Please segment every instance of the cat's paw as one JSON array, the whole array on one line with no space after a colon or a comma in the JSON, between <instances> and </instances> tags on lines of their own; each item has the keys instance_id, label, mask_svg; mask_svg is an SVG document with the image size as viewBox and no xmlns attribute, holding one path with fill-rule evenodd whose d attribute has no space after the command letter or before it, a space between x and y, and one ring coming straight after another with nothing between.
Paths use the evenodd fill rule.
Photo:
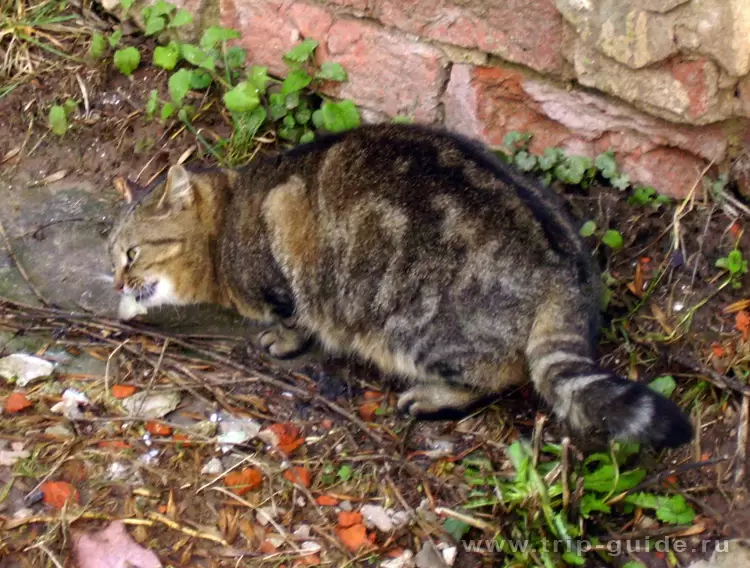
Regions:
<instances>
[{"instance_id":1,"label":"cat's paw","mask_svg":"<svg viewBox=\"0 0 750 568\"><path fill-rule=\"evenodd\" d=\"M438 384L426 384L416 386L400 395L397 404L400 410L420 419L445 419L463 416L474 406L485 398L483 395L464 388Z\"/></svg>"},{"instance_id":2,"label":"cat's paw","mask_svg":"<svg viewBox=\"0 0 750 568\"><path fill-rule=\"evenodd\" d=\"M262 349L275 358L286 358L295 356L305 349L310 339L306 335L295 330L279 325L261 332L258 337L258 341Z\"/></svg>"}]
</instances>

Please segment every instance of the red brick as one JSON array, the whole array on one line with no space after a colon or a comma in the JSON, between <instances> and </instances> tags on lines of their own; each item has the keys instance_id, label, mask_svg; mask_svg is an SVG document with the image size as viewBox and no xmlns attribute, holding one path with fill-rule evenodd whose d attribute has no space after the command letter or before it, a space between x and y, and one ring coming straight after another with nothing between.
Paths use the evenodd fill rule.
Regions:
<instances>
[{"instance_id":1,"label":"red brick","mask_svg":"<svg viewBox=\"0 0 750 568\"><path fill-rule=\"evenodd\" d=\"M272 73L282 76L286 71L282 56L302 38L311 38L320 41L317 56L320 62L325 59L342 63L350 77L344 84L327 84L325 91L334 96L351 99L367 108L390 115L407 114L420 121L431 122L438 119L439 95L445 80L442 52L435 47L411 40L396 31L354 18L338 17L323 7L305 2L290 2L282 0L222 0L222 25L234 27L242 32L241 44L248 50L248 63L268 66Z\"/></svg>"},{"instance_id":2,"label":"red brick","mask_svg":"<svg viewBox=\"0 0 750 568\"><path fill-rule=\"evenodd\" d=\"M637 183L652 185L662 193L683 198L691 188L708 161L721 162L727 155L727 135L717 126L693 127L673 124L646 115L622 103L613 101L603 96L580 91L563 89L538 79L528 77L518 70L498 67L474 67L463 64L455 64L443 99L446 125L450 128L495 146L501 146L504 136L512 131L533 133L531 151L537 153L550 146L560 146L568 153L592 157L606 150L613 150L624 171Z\"/></svg>"},{"instance_id":3,"label":"red brick","mask_svg":"<svg viewBox=\"0 0 750 568\"><path fill-rule=\"evenodd\" d=\"M570 131L558 123L545 117L533 108L534 104L530 97L523 91L522 84L525 78L520 72L499 67L474 67L463 64L455 64L452 69L450 79L444 96L445 124L449 128L494 146L502 146L504 135L513 131L534 133L532 144L532 151L542 151L546 147L562 145L571 135Z\"/></svg>"},{"instance_id":4,"label":"red brick","mask_svg":"<svg viewBox=\"0 0 750 568\"><path fill-rule=\"evenodd\" d=\"M438 119L439 95L445 81L445 71L442 61L442 52L436 48L406 38L396 32L357 19L340 19L335 22L331 28L327 44L330 59L342 64L348 73L349 80L331 89L332 94L344 98L350 98L368 108L391 115L402 114L413 116L416 121L432 122Z\"/></svg>"},{"instance_id":5,"label":"red brick","mask_svg":"<svg viewBox=\"0 0 750 568\"><path fill-rule=\"evenodd\" d=\"M641 184L652 186L664 193L679 198L685 198L699 180L706 165L706 162L694 155L676 148L660 147L639 156L635 155L627 156L621 161L622 170Z\"/></svg>"},{"instance_id":6,"label":"red brick","mask_svg":"<svg viewBox=\"0 0 750 568\"><path fill-rule=\"evenodd\" d=\"M416 35L445 43L492 53L510 61L526 65L538 71L559 72L562 67L562 46L563 18L554 5L554 0L508 0L489 2L482 0L377 0L376 18L386 24Z\"/></svg>"}]
</instances>

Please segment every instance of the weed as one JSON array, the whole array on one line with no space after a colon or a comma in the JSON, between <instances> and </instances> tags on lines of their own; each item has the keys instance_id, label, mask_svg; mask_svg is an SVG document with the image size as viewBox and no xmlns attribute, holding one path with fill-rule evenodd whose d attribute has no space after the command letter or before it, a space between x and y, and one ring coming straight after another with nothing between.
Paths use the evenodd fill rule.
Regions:
<instances>
[{"instance_id":1,"label":"weed","mask_svg":"<svg viewBox=\"0 0 750 568\"><path fill-rule=\"evenodd\" d=\"M721 268L728 271L731 284L733 288L738 289L742 287L742 276L748 272L748 261L744 260L741 252L737 247L734 250L730 251L726 257L719 258L716 262L716 267Z\"/></svg>"},{"instance_id":2,"label":"weed","mask_svg":"<svg viewBox=\"0 0 750 568\"><path fill-rule=\"evenodd\" d=\"M555 180L570 185L578 185L584 188L588 187L597 179L613 187L623 191L631 187L628 175L618 172L613 152L607 151L597 156L593 161L589 157L568 155L560 148L555 147L545 149L542 155L537 156L529 152L529 145L532 139L532 134L513 131L505 135L503 142L504 150L497 154L507 162L512 163L522 171L537 174L544 185L549 185ZM670 200L666 197L658 195L653 187L637 187L633 189L627 203L637 206L650 206L656 209Z\"/></svg>"},{"instance_id":3,"label":"weed","mask_svg":"<svg viewBox=\"0 0 750 568\"><path fill-rule=\"evenodd\" d=\"M270 76L266 67L256 66L245 69L246 52L241 48L226 43L240 38L240 33L233 29L217 26L207 28L196 43L183 42L178 35L178 29L193 22L189 13L164 0L158 0L153 5L144 7L141 13L146 35L157 37L160 41L153 54L153 64L169 72L168 87L169 99L161 100L158 90L152 90L145 109L147 117L166 121L176 116L191 132L198 133L191 123L197 111L187 103L190 91L204 91L212 87L218 90L224 107L228 112L234 130L228 140L220 139L213 147L203 137L197 135L206 150L220 161L235 164L246 160L252 153L254 138L263 127L271 127L282 141L293 144L311 142L319 131L338 132L358 126L360 121L358 108L351 100L333 101L318 92L324 81L342 82L347 79L346 70L338 63L325 61L319 67L313 63L318 41L305 39L283 56L289 71L282 81ZM109 48L114 50L113 63L121 73L130 76L141 64L141 55L136 47L120 47L122 32L118 29L107 39L99 34L92 35L89 52L93 58L102 58ZM120 0L124 16L132 8L133 0Z\"/></svg>"},{"instance_id":4,"label":"weed","mask_svg":"<svg viewBox=\"0 0 750 568\"><path fill-rule=\"evenodd\" d=\"M597 231L596 221L590 220L584 223L579 230L579 234L583 237L589 237L597 235L603 244L615 251L619 250L623 247L624 243L622 235L618 230L610 229L603 231Z\"/></svg>"},{"instance_id":5,"label":"weed","mask_svg":"<svg viewBox=\"0 0 750 568\"><path fill-rule=\"evenodd\" d=\"M569 471L565 471L567 446L549 444L542 447L536 459L531 444L517 440L507 448L507 455L513 470L512 475L494 472L490 460L480 454L472 454L459 463L464 469L464 480L472 489L464 506L465 510L501 509L507 522L494 537L494 549L504 555L505 565L521 566L551 566L584 565L588 546L602 544L604 537L599 526L600 514L640 515L642 510L650 510L662 522L668 524L688 524L695 518L695 512L682 495L662 495L647 491L634 491L642 484L647 470L633 462L640 449L637 444L611 444L610 451L591 454ZM470 530L469 524L449 518L443 525L444 530L460 541ZM660 377L651 383L651 388L668 396L674 391L675 383L673 377Z\"/></svg>"}]
</instances>

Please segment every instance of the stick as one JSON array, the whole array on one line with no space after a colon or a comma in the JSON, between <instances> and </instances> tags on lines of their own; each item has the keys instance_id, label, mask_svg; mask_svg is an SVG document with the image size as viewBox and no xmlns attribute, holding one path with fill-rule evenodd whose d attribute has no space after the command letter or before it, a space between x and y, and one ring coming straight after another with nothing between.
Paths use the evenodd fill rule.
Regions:
<instances>
[{"instance_id":1,"label":"stick","mask_svg":"<svg viewBox=\"0 0 750 568\"><path fill-rule=\"evenodd\" d=\"M44 306L50 306L50 304L45 297L31 281L24 267L15 254L8 236L1 220L0 223L0 233L2 233L6 248L10 257L29 288Z\"/></svg>"}]
</instances>

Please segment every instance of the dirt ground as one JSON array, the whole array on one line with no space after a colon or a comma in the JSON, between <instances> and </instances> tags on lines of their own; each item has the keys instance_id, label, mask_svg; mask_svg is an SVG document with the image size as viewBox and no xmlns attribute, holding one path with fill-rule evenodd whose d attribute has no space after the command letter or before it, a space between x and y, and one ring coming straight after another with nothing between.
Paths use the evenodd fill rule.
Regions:
<instances>
[{"instance_id":1,"label":"dirt ground","mask_svg":"<svg viewBox=\"0 0 750 568\"><path fill-rule=\"evenodd\" d=\"M164 74L145 66L130 80L111 69L75 65L21 84L0 100L0 216L11 252L0 252L0 356L20 352L35 353L58 365L53 379L26 387L32 408L0 415L0 450L18 442L30 455L20 468L0 464L0 566L72 566L71 540L78 534L104 528L112 519L123 519L134 541L155 552L165 566L289 566L309 564L301 547L308 546L325 566L377 566L408 549L418 554L428 542L449 543L435 509L459 510L474 489L466 482L464 458L481 454L497 473L508 472L507 444L520 437L531 437L537 417L548 411L526 387L461 422L412 422L395 411L391 383L353 361L330 361L317 352L281 365L242 346L258 330L235 316L204 309L162 311L153 321L126 325L111 319L117 299L101 276L109 270L102 245L118 203L111 181L116 174L147 181L188 153L188 163L211 165L193 135L178 123L147 121L142 112L151 88L166 89ZM749 340L737 315L750 304L747 276L738 289L727 285L715 262L734 248L750 251L745 219L715 199L706 199L699 183L693 198L655 210L627 204L626 195L611 188L562 189L578 216L623 233L625 247L615 254L590 239L612 280L601 345L603 365L638 381L671 374L679 386L674 395L701 426L695 444L677 451L640 457L656 487L683 495L699 514L689 528L654 526L627 515L597 516L585 523L586 534L604 536L682 534L698 549L673 555L635 552L609 559L613 566L637 559L652 567L688 565L690 559L707 556L698 543L750 536L746 448L737 445L747 427ZM414 515L417 520L386 532L365 527L375 542L359 552L348 549L340 514L368 503ZM165 418L144 420L125 415L111 386L133 385L146 394L177 393L177 408ZM253 421L276 436L245 440L223 453L213 437L218 418ZM46 112L51 102L71 97L83 101L71 130L62 140L47 131ZM79 492L77 504L59 511L43 500L39 484L51 480L68 482ZM262 474L261 490L230 492L224 473L243 471L249 466ZM228 135L228 121L210 106L195 122L207 139ZM88 402L74 418L51 411L68 387L86 393ZM469 553L459 546L455 567L504 565L495 553ZM472 514L489 525L519 522L515 516L492 504ZM292 483L290 466L310 474L310 483ZM562 433L550 420L543 439L558 442ZM476 523L464 539L489 538ZM269 134L259 142L262 153L277 148ZM0 401L10 396L14 386L0 382ZM606 565L603 559L589 555L589 566ZM205 468L214 457L221 460L216 471Z\"/></svg>"}]
</instances>

